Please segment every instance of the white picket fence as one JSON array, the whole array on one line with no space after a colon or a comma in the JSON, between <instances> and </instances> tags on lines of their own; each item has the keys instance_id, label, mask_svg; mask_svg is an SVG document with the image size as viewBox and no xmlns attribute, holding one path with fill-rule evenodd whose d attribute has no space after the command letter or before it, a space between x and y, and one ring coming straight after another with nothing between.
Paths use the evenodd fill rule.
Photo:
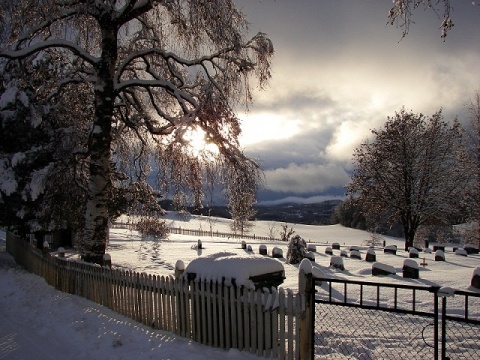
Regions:
<instances>
[{"instance_id":1,"label":"white picket fence","mask_svg":"<svg viewBox=\"0 0 480 360\"><path fill-rule=\"evenodd\" d=\"M117 270L69 260L43 253L26 242L7 233L7 250L17 262L32 272L45 278L48 283L61 291L81 296L146 325L154 328L172 332L206 345L226 349L234 348L248 351L257 355L282 359L300 359L300 322L299 318L302 310L302 296L285 289L253 290L212 283L189 281L185 279L176 279L172 276L158 276L130 271Z\"/></svg>"}]
</instances>

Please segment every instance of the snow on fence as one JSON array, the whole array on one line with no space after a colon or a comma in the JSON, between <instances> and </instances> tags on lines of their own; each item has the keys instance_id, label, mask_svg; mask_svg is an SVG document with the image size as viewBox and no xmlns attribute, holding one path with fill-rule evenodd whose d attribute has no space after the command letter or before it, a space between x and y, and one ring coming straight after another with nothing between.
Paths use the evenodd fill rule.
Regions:
<instances>
[{"instance_id":1,"label":"snow on fence","mask_svg":"<svg viewBox=\"0 0 480 360\"><path fill-rule=\"evenodd\" d=\"M170 234L193 235L191 236L210 237L230 238L241 239L246 239L264 241L282 241L279 239L266 236L259 236L255 234L246 234L228 233L216 231L199 230L191 229L187 229L179 227L169 227ZM116 221L111 226L115 228L121 228L134 229L135 223L126 223Z\"/></svg>"},{"instance_id":2,"label":"snow on fence","mask_svg":"<svg viewBox=\"0 0 480 360\"><path fill-rule=\"evenodd\" d=\"M7 232L7 251L14 257L15 261L31 272L43 277L50 285L63 292L81 296L146 325L192 339L203 344L226 349L233 348L249 351L258 355L283 359L298 359L300 351L300 331L301 297L290 290L276 289L257 291L214 283L189 281L185 279L176 279L172 276L158 276L109 268L70 260L44 253Z\"/></svg>"}]
</instances>

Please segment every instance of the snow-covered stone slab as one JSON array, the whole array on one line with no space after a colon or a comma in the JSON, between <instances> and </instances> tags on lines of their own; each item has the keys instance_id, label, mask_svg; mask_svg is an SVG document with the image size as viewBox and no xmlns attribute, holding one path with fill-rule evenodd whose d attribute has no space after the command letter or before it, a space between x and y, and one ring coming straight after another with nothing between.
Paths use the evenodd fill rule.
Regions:
<instances>
[{"instance_id":1,"label":"snow-covered stone slab","mask_svg":"<svg viewBox=\"0 0 480 360\"><path fill-rule=\"evenodd\" d=\"M456 249L455 251L455 255L463 256L467 256L468 254L466 250L464 249Z\"/></svg>"},{"instance_id":2,"label":"snow-covered stone slab","mask_svg":"<svg viewBox=\"0 0 480 360\"><path fill-rule=\"evenodd\" d=\"M236 255L235 253L221 252L193 259L186 267L184 274L189 280L213 282L236 286L251 288L258 288L276 286L280 285L285 278L285 272L282 263L274 259L266 257L253 255Z\"/></svg>"},{"instance_id":3,"label":"snow-covered stone slab","mask_svg":"<svg viewBox=\"0 0 480 360\"><path fill-rule=\"evenodd\" d=\"M367 251L365 259L365 261L370 262L375 262L376 260L376 254L374 249L369 248Z\"/></svg>"},{"instance_id":4,"label":"snow-covered stone slab","mask_svg":"<svg viewBox=\"0 0 480 360\"><path fill-rule=\"evenodd\" d=\"M350 251L350 258L355 259L361 259L361 255L359 250L355 249Z\"/></svg>"},{"instance_id":5,"label":"snow-covered stone slab","mask_svg":"<svg viewBox=\"0 0 480 360\"><path fill-rule=\"evenodd\" d=\"M384 247L384 253L387 254L391 254L396 255L397 250L397 246L395 245L389 245Z\"/></svg>"},{"instance_id":6,"label":"snow-covered stone slab","mask_svg":"<svg viewBox=\"0 0 480 360\"><path fill-rule=\"evenodd\" d=\"M332 249L337 250L341 249L340 248L340 244L338 242L334 242L333 244L332 242Z\"/></svg>"},{"instance_id":7,"label":"snow-covered stone slab","mask_svg":"<svg viewBox=\"0 0 480 360\"><path fill-rule=\"evenodd\" d=\"M396 271L394 267L383 263L377 262L376 262L372 264L372 275L375 276L382 276L395 275Z\"/></svg>"},{"instance_id":8,"label":"snow-covered stone slab","mask_svg":"<svg viewBox=\"0 0 480 360\"><path fill-rule=\"evenodd\" d=\"M445 261L445 255L444 251L440 250L436 250L435 253L435 261Z\"/></svg>"},{"instance_id":9,"label":"snow-covered stone slab","mask_svg":"<svg viewBox=\"0 0 480 360\"><path fill-rule=\"evenodd\" d=\"M477 289L480 289L480 267L478 267L474 269L473 275L471 281L471 286Z\"/></svg>"},{"instance_id":10,"label":"snow-covered stone slab","mask_svg":"<svg viewBox=\"0 0 480 360\"><path fill-rule=\"evenodd\" d=\"M413 247L409 249L409 258L418 258L419 256L419 251L415 248Z\"/></svg>"},{"instance_id":11,"label":"snow-covered stone slab","mask_svg":"<svg viewBox=\"0 0 480 360\"><path fill-rule=\"evenodd\" d=\"M335 269L345 270L344 265L343 258L340 256L332 256L330 259L330 267L337 268Z\"/></svg>"},{"instance_id":12,"label":"snow-covered stone slab","mask_svg":"<svg viewBox=\"0 0 480 360\"><path fill-rule=\"evenodd\" d=\"M402 267L403 273L403 277L406 278L418 279L419 277L419 267L418 263L414 260L410 259L405 259L403 263L403 269Z\"/></svg>"},{"instance_id":13,"label":"snow-covered stone slab","mask_svg":"<svg viewBox=\"0 0 480 360\"><path fill-rule=\"evenodd\" d=\"M307 251L312 252L316 252L316 245L314 244L308 244L307 247Z\"/></svg>"},{"instance_id":14,"label":"snow-covered stone slab","mask_svg":"<svg viewBox=\"0 0 480 360\"><path fill-rule=\"evenodd\" d=\"M331 247L326 247L325 250L325 254L329 255L333 255L333 251Z\"/></svg>"},{"instance_id":15,"label":"snow-covered stone slab","mask_svg":"<svg viewBox=\"0 0 480 360\"><path fill-rule=\"evenodd\" d=\"M283 258L283 250L281 248L277 247L273 247L272 250L272 257L275 258Z\"/></svg>"}]
</instances>

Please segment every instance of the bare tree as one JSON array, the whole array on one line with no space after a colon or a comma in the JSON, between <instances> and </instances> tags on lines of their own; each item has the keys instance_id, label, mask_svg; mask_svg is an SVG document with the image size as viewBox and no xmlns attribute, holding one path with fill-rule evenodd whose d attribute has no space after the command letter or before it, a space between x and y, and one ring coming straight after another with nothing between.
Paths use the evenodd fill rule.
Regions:
<instances>
[{"instance_id":1,"label":"bare tree","mask_svg":"<svg viewBox=\"0 0 480 360\"><path fill-rule=\"evenodd\" d=\"M454 8L451 0L393 0L393 5L388 14L388 24L395 25L402 29L402 37L405 37L409 33L410 27L414 23L413 16L415 12L421 10L434 12L439 17L439 27L441 36L444 40L449 32L454 26L453 18L454 12ZM464 1L461 5L457 3L455 7L462 6L476 6L480 5L479 1Z\"/></svg>"},{"instance_id":2,"label":"bare tree","mask_svg":"<svg viewBox=\"0 0 480 360\"><path fill-rule=\"evenodd\" d=\"M19 0L1 3L0 57L13 60L30 60L45 57L64 65L61 75L54 79L57 85L47 98L54 98L81 85L87 89L89 101L82 106L92 111L88 137L83 149L78 149L88 163L83 260L100 263L107 243L109 218L108 205L111 201L114 182L112 164L112 150L128 138L137 152L132 160L137 173L147 172L149 162L139 161L153 147L156 151L156 156L171 166L162 168L171 180L180 176L182 181L192 188L197 200L201 197L201 168L193 157L185 154L185 133L197 127L204 130L206 141L216 144L222 164L241 164L249 161L239 149L238 138L240 131L239 121L232 110L240 100L244 105L251 101L250 87L252 78L257 78L261 87L270 79L270 60L273 53L272 42L262 33L246 40L247 24L242 13L238 11L232 0L112 0L94 1Z\"/></svg>"},{"instance_id":3,"label":"bare tree","mask_svg":"<svg viewBox=\"0 0 480 360\"><path fill-rule=\"evenodd\" d=\"M470 214L472 220L476 219L478 224L477 241L478 246L480 247L480 92L476 92L473 99L468 105L468 110L470 115L468 127L466 132L467 148L469 151L468 156L465 160L464 169L471 174L471 182L467 189L467 193L469 197L468 207Z\"/></svg>"},{"instance_id":4,"label":"bare tree","mask_svg":"<svg viewBox=\"0 0 480 360\"><path fill-rule=\"evenodd\" d=\"M427 119L424 115L406 111L403 109L392 118L390 117L382 129L372 131L374 138L361 144L354 152L354 170L351 183L347 187L348 192L363 209L366 218L382 215L392 224L398 221L404 226L405 250L412 246L417 228L421 225L429 225L450 224L458 215L462 208L465 187L470 178L461 168L461 159L465 153L460 125L457 121L450 125L443 121L441 111Z\"/></svg>"}]
</instances>

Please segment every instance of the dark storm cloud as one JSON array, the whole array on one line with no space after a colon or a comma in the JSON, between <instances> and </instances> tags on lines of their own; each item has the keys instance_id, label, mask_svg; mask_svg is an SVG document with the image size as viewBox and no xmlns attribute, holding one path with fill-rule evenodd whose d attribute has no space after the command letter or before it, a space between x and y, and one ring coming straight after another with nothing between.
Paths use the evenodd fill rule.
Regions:
<instances>
[{"instance_id":1,"label":"dark storm cloud","mask_svg":"<svg viewBox=\"0 0 480 360\"><path fill-rule=\"evenodd\" d=\"M243 121L243 144L247 153L258 158L265 173L269 198L293 195L309 197L333 194L348 181L353 150L370 134L370 130L382 126L386 119L402 108L430 115L442 108L446 119L465 116L465 105L480 87L480 73L477 68L480 57L480 6L471 6L470 2L453 2L455 27L443 42L439 28L441 21L432 11L416 11L409 36L401 40L401 30L386 24L391 2L382 0L364 2L347 0L269 0L235 0L247 15L252 34L261 31L267 33L274 43L275 51L271 84L267 91L255 93L255 102L248 114L238 113Z\"/></svg>"}]
</instances>

